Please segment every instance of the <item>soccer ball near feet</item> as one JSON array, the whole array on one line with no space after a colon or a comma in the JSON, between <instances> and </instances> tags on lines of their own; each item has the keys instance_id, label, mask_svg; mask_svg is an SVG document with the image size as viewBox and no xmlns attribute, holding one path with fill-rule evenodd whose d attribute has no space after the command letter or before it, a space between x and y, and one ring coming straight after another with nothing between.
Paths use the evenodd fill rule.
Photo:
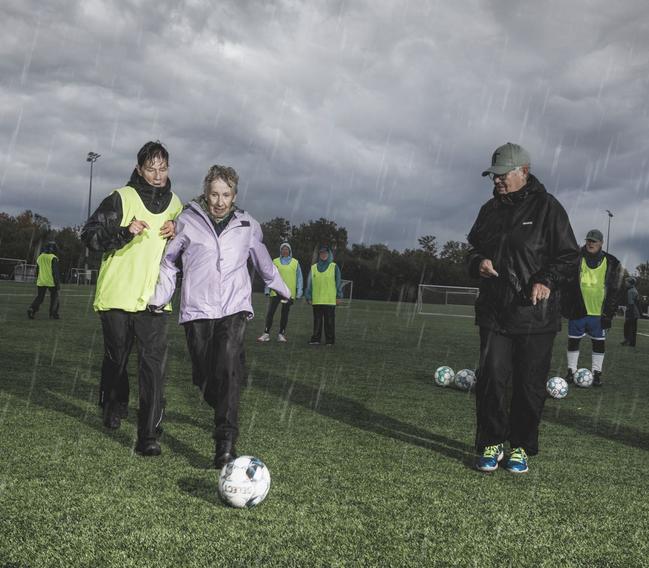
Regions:
<instances>
[{"instance_id":1,"label":"soccer ball near feet","mask_svg":"<svg viewBox=\"0 0 649 568\"><path fill-rule=\"evenodd\" d=\"M446 387L453 383L454 377L454 373L453 369L447 366L441 366L434 372L434 379L435 383L439 386Z\"/></svg>"},{"instance_id":2,"label":"soccer ball near feet","mask_svg":"<svg viewBox=\"0 0 649 568\"><path fill-rule=\"evenodd\" d=\"M221 470L218 485L218 494L226 504L236 508L252 507L257 505L263 501L268 493L271 483L271 478L269 470L261 460L252 456L241 456L226 464Z\"/></svg>"},{"instance_id":3,"label":"soccer ball near feet","mask_svg":"<svg viewBox=\"0 0 649 568\"><path fill-rule=\"evenodd\" d=\"M565 397L568 393L569 388L567 383L565 379L557 376L549 379L546 384L546 389L549 395L553 398L557 399L561 399Z\"/></svg>"},{"instance_id":4,"label":"soccer ball near feet","mask_svg":"<svg viewBox=\"0 0 649 568\"><path fill-rule=\"evenodd\" d=\"M462 369L455 374L455 384L459 389L467 391L472 389L474 386L476 381L476 377L474 371L470 369Z\"/></svg>"},{"instance_id":5,"label":"soccer ball near feet","mask_svg":"<svg viewBox=\"0 0 649 568\"><path fill-rule=\"evenodd\" d=\"M574 382L577 386L582 387L590 387L593 382L593 376L590 370L585 368L581 368L576 371L574 375Z\"/></svg>"}]
</instances>

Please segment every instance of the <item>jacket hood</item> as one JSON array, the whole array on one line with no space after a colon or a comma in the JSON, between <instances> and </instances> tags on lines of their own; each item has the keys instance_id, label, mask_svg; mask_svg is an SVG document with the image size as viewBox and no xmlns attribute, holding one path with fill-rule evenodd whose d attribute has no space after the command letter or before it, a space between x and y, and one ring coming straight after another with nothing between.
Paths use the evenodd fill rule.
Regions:
<instances>
[{"instance_id":1,"label":"jacket hood","mask_svg":"<svg viewBox=\"0 0 649 568\"><path fill-rule=\"evenodd\" d=\"M329 266L333 261L333 254L331 249L328 245L326 248L328 254L328 258L324 261L319 258L320 251L326 247L322 246L318 248L318 253L317 268L320 273L326 271Z\"/></svg>"},{"instance_id":2,"label":"jacket hood","mask_svg":"<svg viewBox=\"0 0 649 568\"><path fill-rule=\"evenodd\" d=\"M292 253L292 249L291 245L287 242L284 242L280 245L279 250L279 257L281 264L285 265L289 264L292 260L293 256ZM289 253L286 257L282 256L282 250L284 247L288 247Z\"/></svg>"}]
</instances>

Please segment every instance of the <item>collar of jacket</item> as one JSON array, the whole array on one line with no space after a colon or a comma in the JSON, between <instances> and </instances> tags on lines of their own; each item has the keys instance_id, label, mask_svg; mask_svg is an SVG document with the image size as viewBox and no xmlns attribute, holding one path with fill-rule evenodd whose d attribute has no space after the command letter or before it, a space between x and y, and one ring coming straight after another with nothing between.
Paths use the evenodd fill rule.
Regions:
<instances>
[{"instance_id":1,"label":"collar of jacket","mask_svg":"<svg viewBox=\"0 0 649 568\"><path fill-rule=\"evenodd\" d=\"M214 226L217 222L201 204L198 197L187 203L184 207L184 209L191 209L200 216L215 230ZM227 218L221 221L222 224L227 219L227 227L231 227L238 226L242 224L238 218L241 214L245 213L245 211L235 206ZM236 225L233 223L239 221Z\"/></svg>"},{"instance_id":2,"label":"collar of jacket","mask_svg":"<svg viewBox=\"0 0 649 568\"><path fill-rule=\"evenodd\" d=\"M547 192L544 187L533 174L528 174L528 180L525 186L516 192L509 193L502 196L498 195L494 187L493 195L497 202L507 205L513 205L524 201L530 194L541 193Z\"/></svg>"},{"instance_id":3,"label":"collar of jacket","mask_svg":"<svg viewBox=\"0 0 649 568\"><path fill-rule=\"evenodd\" d=\"M134 169L129 181L126 185L134 188L140 195L149 199L163 196L171 190L171 182L168 178L165 186L161 188L155 187L151 185Z\"/></svg>"},{"instance_id":4,"label":"collar of jacket","mask_svg":"<svg viewBox=\"0 0 649 568\"><path fill-rule=\"evenodd\" d=\"M605 257L605 253L602 248L598 253L590 254L584 245L581 250L582 255L585 260L589 268L595 268L599 266Z\"/></svg>"}]
</instances>

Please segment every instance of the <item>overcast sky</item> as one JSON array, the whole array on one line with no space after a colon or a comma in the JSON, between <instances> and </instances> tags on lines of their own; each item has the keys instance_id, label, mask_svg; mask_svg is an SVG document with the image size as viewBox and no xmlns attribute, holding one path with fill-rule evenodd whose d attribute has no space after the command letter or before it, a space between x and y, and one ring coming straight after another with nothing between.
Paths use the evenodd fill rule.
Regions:
<instances>
[{"instance_id":1,"label":"overcast sky","mask_svg":"<svg viewBox=\"0 0 649 568\"><path fill-rule=\"evenodd\" d=\"M212 163L232 165L240 175L239 205L262 222L281 215L295 224L325 216L348 229L350 243L383 243L400 250L417 247L417 236L435 234L439 241L464 240L481 204L491 196L491 183L480 175L496 147L507 141L520 143L531 152L533 172L566 207L580 243L590 227L607 232L607 208L613 212L609 249L631 270L649 257L647 213L649 177L649 5L646 0L516 1L417 1L357 0L313 1L175 0L145 1L3 0L0 11L0 209L13 215L28 208L47 217L57 227L81 224L87 218L89 166L85 159L89 150L102 154L94 168L92 206L129 179L139 147L149 139L160 139L170 151L172 187L184 201L199 193L202 179Z\"/></svg>"}]
</instances>

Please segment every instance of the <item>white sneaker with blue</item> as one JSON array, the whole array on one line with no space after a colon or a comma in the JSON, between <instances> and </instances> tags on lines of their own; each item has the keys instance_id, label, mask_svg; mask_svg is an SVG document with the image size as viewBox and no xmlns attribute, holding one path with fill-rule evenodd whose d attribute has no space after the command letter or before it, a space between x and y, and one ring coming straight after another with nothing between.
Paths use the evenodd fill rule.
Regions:
<instances>
[{"instance_id":1,"label":"white sneaker with blue","mask_svg":"<svg viewBox=\"0 0 649 568\"><path fill-rule=\"evenodd\" d=\"M517 447L512 449L510 453L507 461L505 465L506 470L512 473L527 473L529 469L527 461L527 455L525 451L522 447Z\"/></svg>"},{"instance_id":2,"label":"white sneaker with blue","mask_svg":"<svg viewBox=\"0 0 649 568\"><path fill-rule=\"evenodd\" d=\"M477 469L484 472L491 472L496 470L500 461L504 458L503 443L495 445L486 446L483 451L482 455L478 459L476 465Z\"/></svg>"}]
</instances>

